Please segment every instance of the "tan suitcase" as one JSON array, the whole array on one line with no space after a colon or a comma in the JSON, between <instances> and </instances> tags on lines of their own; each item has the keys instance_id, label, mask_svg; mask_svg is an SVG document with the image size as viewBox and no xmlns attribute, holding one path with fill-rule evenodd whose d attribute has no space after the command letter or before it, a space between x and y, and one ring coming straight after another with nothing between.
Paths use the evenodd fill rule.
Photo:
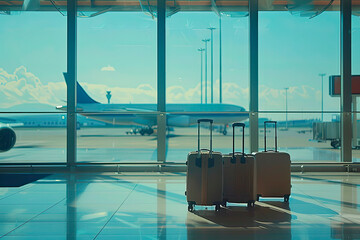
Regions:
<instances>
[{"instance_id":1,"label":"tan suitcase","mask_svg":"<svg viewBox=\"0 0 360 240\"><path fill-rule=\"evenodd\" d=\"M224 204L226 207L226 202L243 203L247 203L248 207L253 207L257 196L256 185L256 165L255 158L250 155L246 155L244 152L244 137L245 123L233 123L233 152L227 155L223 155L223 172L224 176L223 178ZM242 141L242 153L235 153L235 127L242 127L243 132Z\"/></svg>"},{"instance_id":2,"label":"tan suitcase","mask_svg":"<svg viewBox=\"0 0 360 240\"><path fill-rule=\"evenodd\" d=\"M283 197L285 202L288 202L291 191L291 167L290 154L283 152L277 152L277 130L275 121L264 121L264 152L259 152L254 154L256 160L257 168L257 200L259 200L259 197ZM271 151L267 150L266 145L266 124L270 124L268 123L273 123L275 127L275 151Z\"/></svg>"},{"instance_id":3,"label":"tan suitcase","mask_svg":"<svg viewBox=\"0 0 360 240\"><path fill-rule=\"evenodd\" d=\"M223 201L223 171L222 154L219 152L212 152L212 125L213 121L209 119L198 119L198 151L189 152L187 159L186 193L189 211L193 211L195 205L215 205L215 210L218 211ZM200 149L200 122L210 122L210 149Z\"/></svg>"}]
</instances>

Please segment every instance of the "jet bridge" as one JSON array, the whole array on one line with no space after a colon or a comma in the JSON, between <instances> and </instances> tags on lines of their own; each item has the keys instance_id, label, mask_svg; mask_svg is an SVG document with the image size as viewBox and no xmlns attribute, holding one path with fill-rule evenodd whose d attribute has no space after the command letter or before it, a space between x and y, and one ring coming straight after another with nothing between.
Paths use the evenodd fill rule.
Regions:
<instances>
[{"instance_id":1,"label":"jet bridge","mask_svg":"<svg viewBox=\"0 0 360 240\"><path fill-rule=\"evenodd\" d=\"M331 146L338 149L341 145L340 122L313 122L313 140L320 141L331 141ZM358 138L360 135L360 127L357 118L357 96L360 96L360 75L352 75L351 81L352 101L352 119L353 124L352 129L353 135L352 146L353 148L360 149L360 139ZM341 91L341 77L338 75L329 76L329 95L332 97L340 97Z\"/></svg>"}]
</instances>

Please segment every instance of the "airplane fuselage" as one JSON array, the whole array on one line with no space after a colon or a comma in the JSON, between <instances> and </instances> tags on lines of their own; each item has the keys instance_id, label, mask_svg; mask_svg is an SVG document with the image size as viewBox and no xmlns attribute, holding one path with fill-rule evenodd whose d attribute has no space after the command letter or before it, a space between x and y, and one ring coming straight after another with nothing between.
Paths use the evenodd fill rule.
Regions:
<instances>
[{"instance_id":1,"label":"airplane fuselage","mask_svg":"<svg viewBox=\"0 0 360 240\"><path fill-rule=\"evenodd\" d=\"M187 127L196 124L198 119L203 118L209 118L214 120L214 124L229 124L229 123L242 121L248 118L248 114L243 107L229 104L167 104L166 107L167 125L174 127ZM109 123L115 125L130 125L153 126L157 125L157 104L104 104L96 103L86 104L82 104L78 104L77 109L78 113L93 119Z\"/></svg>"}]
</instances>

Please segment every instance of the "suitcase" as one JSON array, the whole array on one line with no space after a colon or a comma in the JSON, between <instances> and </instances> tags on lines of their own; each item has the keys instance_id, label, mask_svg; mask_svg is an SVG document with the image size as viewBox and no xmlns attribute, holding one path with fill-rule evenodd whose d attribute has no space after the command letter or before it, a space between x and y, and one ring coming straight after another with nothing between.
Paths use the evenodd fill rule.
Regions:
<instances>
[{"instance_id":1,"label":"suitcase","mask_svg":"<svg viewBox=\"0 0 360 240\"><path fill-rule=\"evenodd\" d=\"M288 202L291 191L291 167L290 154L283 152L277 152L277 132L276 121L264 121L264 152L258 152L254 154L256 160L257 170L257 200L259 200L259 197L283 197L285 202ZM274 123L275 135L275 151L267 150L266 143L266 124Z\"/></svg>"},{"instance_id":2,"label":"suitcase","mask_svg":"<svg viewBox=\"0 0 360 240\"><path fill-rule=\"evenodd\" d=\"M187 159L187 163L186 192L185 192L188 204L188 211L193 211L195 205L215 205L215 210L218 211L223 201L223 171L222 154L219 152L212 152L212 126L213 120L209 119L198 119L198 150L189 153ZM210 149L200 149L200 122L210 122Z\"/></svg>"},{"instance_id":3,"label":"suitcase","mask_svg":"<svg viewBox=\"0 0 360 240\"><path fill-rule=\"evenodd\" d=\"M257 197L256 184L256 165L255 158L250 155L246 155L244 152L244 137L245 123L233 123L233 152L227 155L223 155L223 172L224 176L223 178L224 204L226 207L226 202L243 203L247 203L248 207L254 206L255 201ZM243 132L242 141L242 153L235 153L235 127L242 127Z\"/></svg>"}]
</instances>

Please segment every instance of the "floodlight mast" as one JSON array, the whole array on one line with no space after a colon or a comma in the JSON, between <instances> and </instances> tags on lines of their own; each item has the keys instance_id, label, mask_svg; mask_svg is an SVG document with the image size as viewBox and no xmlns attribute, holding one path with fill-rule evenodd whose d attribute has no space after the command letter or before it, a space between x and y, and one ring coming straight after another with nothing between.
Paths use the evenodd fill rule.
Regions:
<instances>
[{"instance_id":1,"label":"floodlight mast","mask_svg":"<svg viewBox=\"0 0 360 240\"><path fill-rule=\"evenodd\" d=\"M201 75L200 73L201 77L200 83L201 93L200 95L201 99L201 104L203 104L203 52L206 50L203 48L199 48L198 50L201 54L201 71L200 69Z\"/></svg>"},{"instance_id":2,"label":"floodlight mast","mask_svg":"<svg viewBox=\"0 0 360 240\"><path fill-rule=\"evenodd\" d=\"M285 105L286 120L285 125L286 123L286 131L288 128L288 105L287 98L288 100L287 96L287 92L289 88L287 86L285 89L285 99L286 107Z\"/></svg>"},{"instance_id":3,"label":"floodlight mast","mask_svg":"<svg viewBox=\"0 0 360 240\"><path fill-rule=\"evenodd\" d=\"M209 39L204 39L202 40L205 44L205 104L207 104L207 43L211 40Z\"/></svg>"},{"instance_id":4,"label":"floodlight mast","mask_svg":"<svg viewBox=\"0 0 360 240\"><path fill-rule=\"evenodd\" d=\"M211 32L211 104L213 104L213 30L217 29L214 27L210 27L208 28Z\"/></svg>"},{"instance_id":5,"label":"floodlight mast","mask_svg":"<svg viewBox=\"0 0 360 240\"><path fill-rule=\"evenodd\" d=\"M321 78L321 122L323 122L323 77L327 74L325 73L320 73L319 75Z\"/></svg>"}]
</instances>

